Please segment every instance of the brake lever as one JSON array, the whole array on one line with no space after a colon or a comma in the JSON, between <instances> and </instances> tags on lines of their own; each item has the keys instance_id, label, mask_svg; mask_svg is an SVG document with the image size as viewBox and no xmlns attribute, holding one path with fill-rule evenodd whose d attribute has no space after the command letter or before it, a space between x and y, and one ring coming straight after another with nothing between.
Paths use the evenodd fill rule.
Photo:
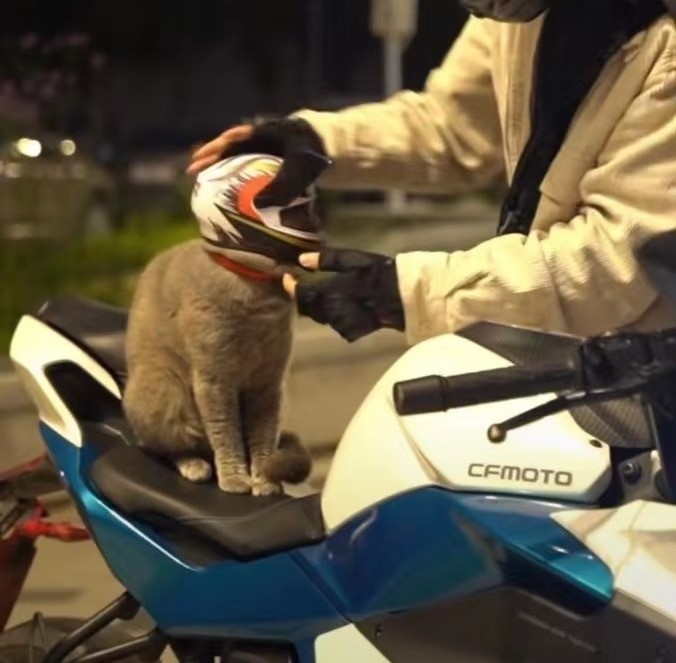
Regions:
<instances>
[{"instance_id":1,"label":"brake lever","mask_svg":"<svg viewBox=\"0 0 676 663\"><path fill-rule=\"evenodd\" d=\"M636 379L606 388L599 388L565 394L500 423L493 424L488 428L487 437L492 443L501 443L505 441L509 432L571 408L583 406L635 395L646 390L647 381L643 379Z\"/></svg>"},{"instance_id":2,"label":"brake lever","mask_svg":"<svg viewBox=\"0 0 676 663\"><path fill-rule=\"evenodd\" d=\"M505 441L508 432L571 408L609 401L642 393L649 394L649 388L659 377L676 370L676 328L647 333L629 332L621 334L594 337L583 341L579 349L579 362L583 372L582 382L587 388L559 396L548 402L505 421L491 425L486 433L490 442L499 443Z\"/></svg>"}]
</instances>

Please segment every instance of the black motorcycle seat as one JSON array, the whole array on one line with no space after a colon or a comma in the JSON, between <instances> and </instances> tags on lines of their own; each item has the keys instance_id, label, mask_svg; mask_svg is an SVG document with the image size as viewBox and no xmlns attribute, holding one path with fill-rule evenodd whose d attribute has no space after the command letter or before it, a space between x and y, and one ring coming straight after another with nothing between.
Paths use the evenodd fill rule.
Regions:
<instances>
[{"instance_id":1,"label":"black motorcycle seat","mask_svg":"<svg viewBox=\"0 0 676 663\"><path fill-rule=\"evenodd\" d=\"M120 386L124 385L127 376L125 354L125 335L128 319L127 310L87 299L63 296L50 299L41 306L35 317L60 332L97 360L110 371Z\"/></svg>"},{"instance_id":2,"label":"black motorcycle seat","mask_svg":"<svg viewBox=\"0 0 676 663\"><path fill-rule=\"evenodd\" d=\"M226 556L242 560L249 559L318 542L324 538L325 532L319 494L298 498L286 495L265 497L229 494L222 491L214 484L197 484L184 479L172 468L135 447L115 445L92 464L89 474L93 487L108 501L125 513L154 527L165 525L165 529L179 527L220 546Z\"/></svg>"},{"instance_id":3,"label":"black motorcycle seat","mask_svg":"<svg viewBox=\"0 0 676 663\"><path fill-rule=\"evenodd\" d=\"M71 364L50 368L50 378L78 418L88 444L93 444L101 453L87 472L93 488L105 499L123 512L150 526L194 556L207 548L221 558L249 559L323 540L325 533L319 494L297 499L286 495L267 497L226 494L214 484L196 484L182 478L173 467L149 455L137 446L122 413L119 399L114 399L81 369ZM127 375L124 347L128 315L126 310L81 298L59 297L47 301L35 315L38 319L63 334L107 368L123 390ZM82 393L90 394L90 398L82 399Z\"/></svg>"}]
</instances>

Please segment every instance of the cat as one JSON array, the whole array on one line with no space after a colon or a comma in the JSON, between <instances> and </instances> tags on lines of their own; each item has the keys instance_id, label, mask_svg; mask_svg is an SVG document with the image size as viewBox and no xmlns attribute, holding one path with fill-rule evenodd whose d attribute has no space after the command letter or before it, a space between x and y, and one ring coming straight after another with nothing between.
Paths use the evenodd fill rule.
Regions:
<instances>
[{"instance_id":1,"label":"cat","mask_svg":"<svg viewBox=\"0 0 676 663\"><path fill-rule=\"evenodd\" d=\"M302 483L312 470L310 456L294 436L278 434L284 379L291 355L294 306L278 279L254 280L224 268L206 252L202 240L196 239L172 247L152 259L139 278L132 301L126 343L128 379L123 396L124 411L141 447L151 454L170 460L185 479L198 482L211 480L214 470L219 487L229 493L272 495L282 492L282 482Z\"/></svg>"}]
</instances>

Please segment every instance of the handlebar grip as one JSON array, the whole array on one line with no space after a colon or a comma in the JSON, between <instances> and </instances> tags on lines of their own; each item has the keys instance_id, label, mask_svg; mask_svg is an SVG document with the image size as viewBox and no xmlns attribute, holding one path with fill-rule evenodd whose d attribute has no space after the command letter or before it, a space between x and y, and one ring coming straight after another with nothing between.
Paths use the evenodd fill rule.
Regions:
<instances>
[{"instance_id":1,"label":"handlebar grip","mask_svg":"<svg viewBox=\"0 0 676 663\"><path fill-rule=\"evenodd\" d=\"M453 408L524 397L572 388L578 385L579 371L570 366L559 366L531 370L515 366L447 377L439 376L431 376L395 383L393 393L396 411L401 415L409 415L443 411Z\"/></svg>"}]
</instances>

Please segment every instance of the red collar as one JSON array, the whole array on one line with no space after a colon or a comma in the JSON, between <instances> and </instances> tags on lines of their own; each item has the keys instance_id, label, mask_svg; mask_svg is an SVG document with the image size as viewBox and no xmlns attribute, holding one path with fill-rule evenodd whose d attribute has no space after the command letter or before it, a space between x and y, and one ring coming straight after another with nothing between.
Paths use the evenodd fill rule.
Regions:
<instances>
[{"instance_id":1,"label":"red collar","mask_svg":"<svg viewBox=\"0 0 676 663\"><path fill-rule=\"evenodd\" d=\"M278 280L282 277L278 275L260 271L237 262L219 253L211 252L207 252L215 263L236 274L245 278L256 281L269 281Z\"/></svg>"}]
</instances>

